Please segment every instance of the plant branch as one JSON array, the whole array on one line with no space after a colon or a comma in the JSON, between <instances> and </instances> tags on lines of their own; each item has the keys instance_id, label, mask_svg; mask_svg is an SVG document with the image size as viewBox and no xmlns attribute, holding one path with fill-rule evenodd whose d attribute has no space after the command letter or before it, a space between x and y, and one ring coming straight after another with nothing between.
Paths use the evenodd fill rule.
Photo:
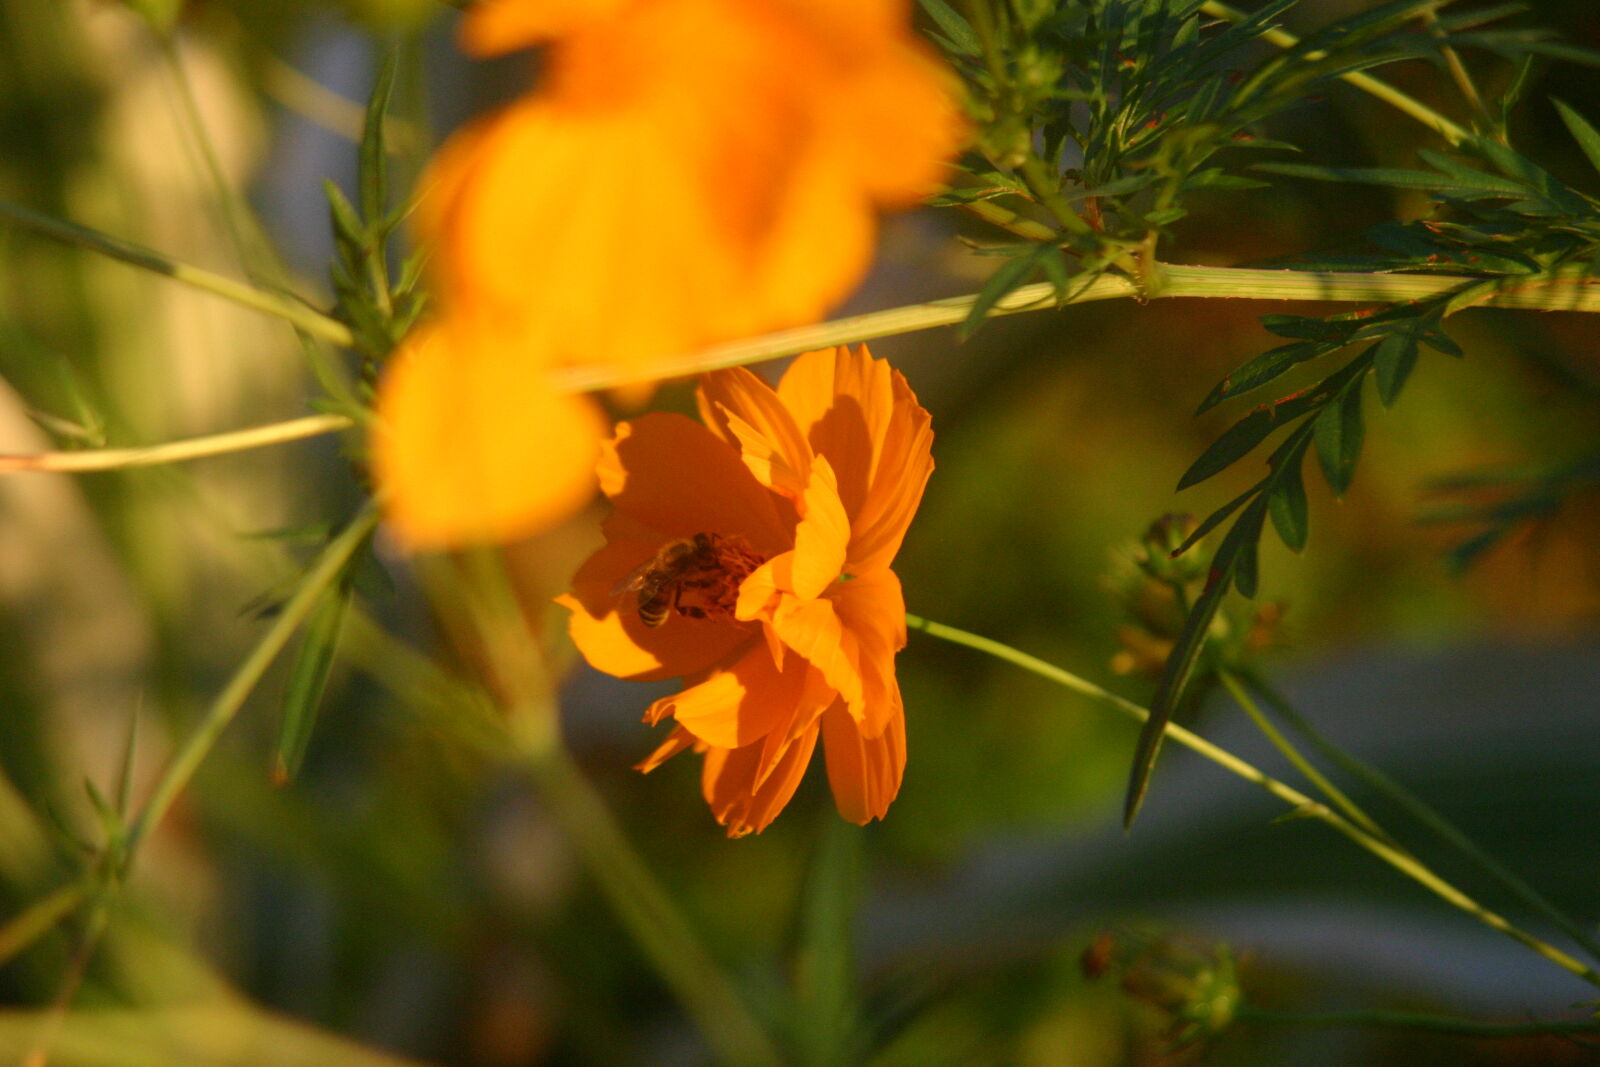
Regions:
<instances>
[{"instance_id":1,"label":"plant branch","mask_svg":"<svg viewBox=\"0 0 1600 1067\"><path fill-rule=\"evenodd\" d=\"M1337 1028L1376 1027L1448 1033L1463 1037L1502 1038L1525 1036L1594 1033L1600 1032L1600 1019L1510 1023L1498 1023L1395 1011L1371 1010L1341 1011L1318 1013L1296 1013L1272 1011L1241 1005L1235 1012L1236 1020L1270 1025Z\"/></svg>"},{"instance_id":2,"label":"plant branch","mask_svg":"<svg viewBox=\"0 0 1600 1067\"><path fill-rule=\"evenodd\" d=\"M1142 292L1130 278L1107 274L1073 290L1066 305L1122 298L1150 299L1179 297L1379 303L1421 300L1461 288L1465 279L1458 275L1373 273L1214 267L1155 264L1160 284ZM979 297L975 294L898 307L776 332L714 346L688 355L656 361L639 370L594 365L565 367L553 374L553 384L562 391L596 391L655 379L679 377L823 348L962 323ZM1580 267L1511 280L1482 300L1485 306L1545 310L1600 311L1600 283ZM998 301L988 314L992 317L1061 307L1054 284L1045 282L1020 287Z\"/></svg>"},{"instance_id":3,"label":"plant branch","mask_svg":"<svg viewBox=\"0 0 1600 1067\"><path fill-rule=\"evenodd\" d=\"M270 293L219 274L178 262L160 253L89 228L62 221L0 199L0 217L38 235L91 250L128 264L171 277L175 280L249 308L281 318L309 334L347 348L353 343L352 335L344 324L295 300Z\"/></svg>"},{"instance_id":4,"label":"plant branch","mask_svg":"<svg viewBox=\"0 0 1600 1067\"><path fill-rule=\"evenodd\" d=\"M29 454L0 454L0 474L18 472L80 472L113 470L180 462L275 445L341 431L354 425L353 420L343 415L321 414L261 426L152 445L121 448L58 451Z\"/></svg>"},{"instance_id":5,"label":"plant branch","mask_svg":"<svg viewBox=\"0 0 1600 1067\"><path fill-rule=\"evenodd\" d=\"M1600 986L1600 973L1563 951L1522 930L1497 913L1485 908L1415 859L1290 786L1270 776L1253 765L1176 724L1167 723L1166 736L1238 776L1255 783L1292 807L1297 815L1317 819L1455 907L1467 913L1592 985ZM943 640L979 650L1112 707L1142 723L1149 719L1149 711L1061 668L991 639L908 614L907 626Z\"/></svg>"}]
</instances>

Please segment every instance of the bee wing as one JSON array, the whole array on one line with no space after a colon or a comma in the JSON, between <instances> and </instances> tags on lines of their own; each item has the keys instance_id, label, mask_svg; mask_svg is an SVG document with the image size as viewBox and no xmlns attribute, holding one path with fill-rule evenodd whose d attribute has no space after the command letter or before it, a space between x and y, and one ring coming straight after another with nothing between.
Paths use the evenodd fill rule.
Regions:
<instances>
[{"instance_id":1,"label":"bee wing","mask_svg":"<svg viewBox=\"0 0 1600 1067\"><path fill-rule=\"evenodd\" d=\"M611 588L610 596L616 597L638 592L643 589L649 576L656 564L656 559L653 557L644 561L634 568Z\"/></svg>"}]
</instances>

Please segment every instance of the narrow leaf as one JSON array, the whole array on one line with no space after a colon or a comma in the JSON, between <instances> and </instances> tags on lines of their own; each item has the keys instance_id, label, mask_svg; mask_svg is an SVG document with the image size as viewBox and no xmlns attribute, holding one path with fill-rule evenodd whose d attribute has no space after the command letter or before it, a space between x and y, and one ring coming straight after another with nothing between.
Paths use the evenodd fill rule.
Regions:
<instances>
[{"instance_id":1,"label":"narrow leaf","mask_svg":"<svg viewBox=\"0 0 1600 1067\"><path fill-rule=\"evenodd\" d=\"M1197 409L1196 414L1202 413L1224 400L1249 392L1275 379L1296 365L1324 355L1342 346L1344 338L1325 341L1302 341L1272 349L1257 356L1222 380L1205 398Z\"/></svg>"},{"instance_id":2,"label":"narrow leaf","mask_svg":"<svg viewBox=\"0 0 1600 1067\"><path fill-rule=\"evenodd\" d=\"M385 121L396 78L399 54L397 48L386 51L377 73L366 111L363 133L358 154L359 196L362 219L375 224L384 217L388 197L387 184L387 169L388 163L384 132Z\"/></svg>"},{"instance_id":3,"label":"narrow leaf","mask_svg":"<svg viewBox=\"0 0 1600 1067\"><path fill-rule=\"evenodd\" d=\"M970 338L982 324L991 308L1012 291L1026 283L1050 253L1057 250L1052 245L1039 244L1001 265L984 285L966 319L959 328L959 335L962 340Z\"/></svg>"},{"instance_id":4,"label":"narrow leaf","mask_svg":"<svg viewBox=\"0 0 1600 1067\"><path fill-rule=\"evenodd\" d=\"M272 776L275 784L285 784L297 776L307 750L325 688L335 660L341 629L350 598L348 587L341 582L326 592L307 621L285 693L281 724Z\"/></svg>"},{"instance_id":5,"label":"narrow leaf","mask_svg":"<svg viewBox=\"0 0 1600 1067\"><path fill-rule=\"evenodd\" d=\"M1311 410L1318 402L1313 395L1295 394L1268 405L1257 408L1227 430L1196 460L1180 479L1177 489L1181 490L1205 480L1224 469L1251 451L1273 432L1291 420Z\"/></svg>"},{"instance_id":6,"label":"narrow leaf","mask_svg":"<svg viewBox=\"0 0 1600 1067\"><path fill-rule=\"evenodd\" d=\"M1304 548L1308 535L1308 504L1303 479L1302 465L1304 450L1303 443L1301 448L1293 453L1277 473L1272 487L1267 494L1268 510L1275 529L1285 545L1297 553Z\"/></svg>"},{"instance_id":7,"label":"narrow leaf","mask_svg":"<svg viewBox=\"0 0 1600 1067\"><path fill-rule=\"evenodd\" d=\"M981 43L967 20L943 0L919 0L922 7L945 34L953 48L959 54L970 56L977 56L981 54Z\"/></svg>"},{"instance_id":8,"label":"narrow leaf","mask_svg":"<svg viewBox=\"0 0 1600 1067\"><path fill-rule=\"evenodd\" d=\"M1383 406L1390 407L1395 402L1409 377L1418 359L1419 349L1416 336L1409 331L1392 333L1377 344L1374 356L1375 375L1378 394Z\"/></svg>"},{"instance_id":9,"label":"narrow leaf","mask_svg":"<svg viewBox=\"0 0 1600 1067\"><path fill-rule=\"evenodd\" d=\"M1350 484L1361 450L1364 429L1361 410L1361 380L1359 376L1343 389L1334 401L1328 404L1316 417L1313 434L1319 461L1326 479L1336 497L1342 497Z\"/></svg>"}]
</instances>

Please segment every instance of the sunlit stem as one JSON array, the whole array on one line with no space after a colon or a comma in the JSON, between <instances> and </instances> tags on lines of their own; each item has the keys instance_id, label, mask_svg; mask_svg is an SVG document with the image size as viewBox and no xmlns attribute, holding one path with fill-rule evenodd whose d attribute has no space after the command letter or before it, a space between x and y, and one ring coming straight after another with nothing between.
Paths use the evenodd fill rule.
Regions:
<instances>
[{"instance_id":1,"label":"sunlit stem","mask_svg":"<svg viewBox=\"0 0 1600 1067\"><path fill-rule=\"evenodd\" d=\"M1485 908L1415 859L1292 787L1264 773L1255 766L1178 725L1168 723L1165 736L1236 775L1257 784L1292 807L1296 815L1319 820L1451 904L1587 982L1600 987L1600 972L1510 923L1497 913ZM907 625L942 640L979 650L1114 708L1142 723L1148 719L1149 711L1063 669L997 641L908 614Z\"/></svg>"},{"instance_id":2,"label":"sunlit stem","mask_svg":"<svg viewBox=\"0 0 1600 1067\"><path fill-rule=\"evenodd\" d=\"M49 1058L50 1049L55 1043L65 1022L108 924L110 901L103 896L93 906L86 925L79 937L62 980L61 986L41 1020L31 1049L17 1061L21 1067L45 1067Z\"/></svg>"},{"instance_id":3,"label":"sunlit stem","mask_svg":"<svg viewBox=\"0 0 1600 1067\"><path fill-rule=\"evenodd\" d=\"M101 471L166 464L244 451L304 439L348 429L355 423L344 415L323 414L217 434L146 446L87 450L74 450L27 454L0 454L0 473L21 472L76 472Z\"/></svg>"},{"instance_id":4,"label":"sunlit stem","mask_svg":"<svg viewBox=\"0 0 1600 1067\"><path fill-rule=\"evenodd\" d=\"M327 546L268 628L171 760L127 834L126 855L130 861L142 840L163 818L272 663L316 605L322 594L339 578L350 559L371 534L378 520L376 509L370 505Z\"/></svg>"},{"instance_id":5,"label":"sunlit stem","mask_svg":"<svg viewBox=\"0 0 1600 1067\"><path fill-rule=\"evenodd\" d=\"M0 927L0 965L4 965L77 909L91 891L91 884L86 879L64 885L35 901Z\"/></svg>"},{"instance_id":6,"label":"sunlit stem","mask_svg":"<svg viewBox=\"0 0 1600 1067\"><path fill-rule=\"evenodd\" d=\"M1388 1028L1446 1033L1464 1037L1499 1038L1560 1034L1600 1033L1600 1019L1535 1022L1501 1023L1383 1010L1315 1013L1294 1013L1263 1010L1244 1005L1235 1010L1235 1019L1248 1023L1315 1028Z\"/></svg>"},{"instance_id":7,"label":"sunlit stem","mask_svg":"<svg viewBox=\"0 0 1600 1067\"><path fill-rule=\"evenodd\" d=\"M1587 951L1591 957L1600 960L1600 942L1593 933L1567 915L1543 895L1485 851L1434 809L1389 776L1329 741L1281 693L1261 679L1251 676L1245 680L1272 710L1311 745L1346 772L1392 802L1499 883L1531 909L1544 917Z\"/></svg>"},{"instance_id":8,"label":"sunlit stem","mask_svg":"<svg viewBox=\"0 0 1600 1067\"><path fill-rule=\"evenodd\" d=\"M512 740L539 793L563 829L616 914L656 972L692 1018L719 1058L728 1064L779 1067L783 1059L730 980L701 945L694 931L641 859L593 786L571 759L559 737L557 710L539 645L497 553L483 550L463 556L457 588L465 594L466 606Z\"/></svg>"},{"instance_id":9,"label":"sunlit stem","mask_svg":"<svg viewBox=\"0 0 1600 1067\"><path fill-rule=\"evenodd\" d=\"M1438 133L1454 146L1471 136L1467 130L1415 98L1363 72L1354 72L1340 75L1341 79L1390 105ZM1243 22L1247 14L1217 0L1209 0L1201 6L1201 12L1233 22ZM1280 48L1292 48L1299 44L1299 39L1291 33L1277 28L1270 28L1260 35L1262 39ZM1320 58L1326 53L1310 52L1308 58Z\"/></svg>"},{"instance_id":10,"label":"sunlit stem","mask_svg":"<svg viewBox=\"0 0 1600 1067\"><path fill-rule=\"evenodd\" d=\"M282 319L314 336L347 348L353 343L353 336L345 325L292 299L276 295L219 274L178 262L162 254L95 230L65 222L0 199L0 217L39 235L97 252L122 262L170 277L184 284L213 294L238 304Z\"/></svg>"},{"instance_id":11,"label":"sunlit stem","mask_svg":"<svg viewBox=\"0 0 1600 1067\"><path fill-rule=\"evenodd\" d=\"M1461 288L1468 280L1458 276L1279 270L1171 265L1162 263L1152 266L1160 281L1145 293L1128 277L1104 275L1074 291L1065 304L1127 298L1169 298L1178 297L1378 303L1426 299ZM661 378L679 377L823 348L962 323L977 300L976 294L893 308L767 334L711 347L685 356L655 360L637 368L574 366L557 371L552 378L556 388L567 391L599 390ZM1600 312L1600 284L1579 266L1510 280L1482 301L1488 307ZM990 317L1061 307L1051 282L1018 287L989 310Z\"/></svg>"},{"instance_id":12,"label":"sunlit stem","mask_svg":"<svg viewBox=\"0 0 1600 1067\"><path fill-rule=\"evenodd\" d=\"M1265 715L1236 678L1229 671L1219 671L1217 677L1267 739L1332 803L1350 820L1368 833L1397 848L1399 844L1378 825L1342 791L1305 758Z\"/></svg>"}]
</instances>

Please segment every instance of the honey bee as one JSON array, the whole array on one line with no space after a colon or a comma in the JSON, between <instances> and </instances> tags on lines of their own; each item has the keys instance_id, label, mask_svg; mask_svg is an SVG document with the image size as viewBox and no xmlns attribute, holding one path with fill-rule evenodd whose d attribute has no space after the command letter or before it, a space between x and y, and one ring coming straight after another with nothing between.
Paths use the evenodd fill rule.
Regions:
<instances>
[{"instance_id":1,"label":"honey bee","mask_svg":"<svg viewBox=\"0 0 1600 1067\"><path fill-rule=\"evenodd\" d=\"M691 617L704 617L704 610L691 605L680 604L679 599L684 588L695 588L704 583L695 576L715 567L715 544L711 534L699 533L690 538L678 539L667 543L650 559L638 566L616 584L612 591L613 596L634 595L638 617L645 625L653 628L662 625L673 610Z\"/></svg>"}]
</instances>

